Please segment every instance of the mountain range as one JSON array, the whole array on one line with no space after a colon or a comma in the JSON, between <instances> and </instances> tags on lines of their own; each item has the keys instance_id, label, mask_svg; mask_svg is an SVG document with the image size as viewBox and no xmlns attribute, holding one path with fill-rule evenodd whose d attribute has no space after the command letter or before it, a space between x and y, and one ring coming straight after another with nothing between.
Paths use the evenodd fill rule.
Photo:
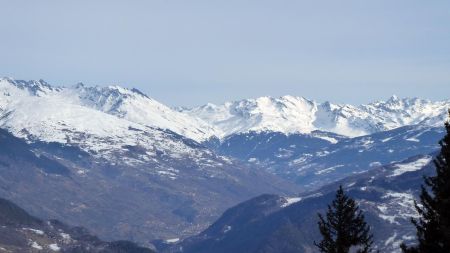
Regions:
<instances>
[{"instance_id":1,"label":"mountain range","mask_svg":"<svg viewBox=\"0 0 450 253\"><path fill-rule=\"evenodd\" d=\"M98 110L74 94L78 89L55 88L42 81L29 82L4 80L0 84L1 105L0 114L0 162L0 195L20 205L32 214L45 219L54 218L72 224L84 226L107 240L128 239L145 243L152 239L179 237L195 234L203 229L228 207L265 192L291 194L297 191L297 186L262 170L255 169L236 160L219 155L192 139L183 136L170 130L127 120L123 114L119 116ZM123 98L117 99L125 104L130 94L144 100L148 98L135 91L124 91ZM149 112L147 117L158 117ZM181 118L180 113L173 112Z\"/></svg>"},{"instance_id":2,"label":"mountain range","mask_svg":"<svg viewBox=\"0 0 450 253\"><path fill-rule=\"evenodd\" d=\"M185 248L213 249L216 244L199 238L209 238L214 241L223 231L223 217L215 222L223 212L225 216L236 209L225 210L235 205L246 215L238 218L243 228L254 220L265 224L266 216L289 217L285 210L296 210L312 221L311 215L329 198L305 198L309 196L328 196L336 186L336 182L346 185L362 203L370 200L375 205L389 204L391 197L383 197L391 191L396 194L413 191L413 186L419 185L418 174L413 185L397 189L389 184L406 184L409 173L390 177L389 171L416 159L427 159L439 149L438 142L444 135L442 124L446 118L450 100L437 102L416 98L400 98L393 96L387 100L356 106L326 102L320 103L300 97L286 96L278 98L264 97L224 103L220 105L208 104L194 108L170 108L136 89L127 89L119 86L89 87L81 83L70 87L53 86L44 81L27 81L4 78L0 80L0 197L11 200L35 216L45 219L58 219L68 224L85 227L104 240L128 239L150 247L158 245L165 250L175 251L180 245ZM403 236L411 236L411 229L398 230L379 218L380 210L372 213L380 226L398 232L394 242ZM370 186L370 177L379 178L380 185L373 186L377 193L360 189ZM418 162L414 173L421 173L425 163ZM390 238L379 237L388 246L379 249L393 249L386 241ZM175 242L181 243L169 248L165 242ZM305 242L302 246L307 253L311 246ZM416 197L416 193L412 192L408 197L408 201ZM242 250L241 245L230 244L237 250ZM304 204L314 199L318 204ZM352 185L348 180L362 181ZM271 238L265 235L257 240ZM269 250L249 252L273 252Z\"/></svg>"},{"instance_id":3,"label":"mountain range","mask_svg":"<svg viewBox=\"0 0 450 253\"><path fill-rule=\"evenodd\" d=\"M71 114L83 114L85 109L92 109L97 112L105 113L137 124L169 130L194 140L201 142L212 137L222 138L235 134L253 132L278 132L286 134L299 133L308 134L318 130L337 134L349 137L361 136L409 125L416 125L439 126L446 118L446 112L450 105L450 100L433 102L429 100L414 98L407 98L399 99L396 95L385 101L380 101L356 106L345 104L334 104L329 102L319 103L302 97L284 96L279 98L263 97L225 103L221 105L208 104L194 108L171 108L158 102L136 89L127 89L119 86L95 87L87 87L81 83L71 87L64 87L52 86L42 80L36 81L26 81L9 78L1 78L0 85L2 98L1 107L2 111L19 107L27 113L41 112L39 116L46 116L53 107L62 110L70 104ZM96 124L105 123L109 120L102 116ZM34 107L26 106L33 103ZM75 118L81 120L86 120L81 118Z\"/></svg>"},{"instance_id":4,"label":"mountain range","mask_svg":"<svg viewBox=\"0 0 450 253\"><path fill-rule=\"evenodd\" d=\"M232 102L228 102L221 105L210 104L190 109L178 109L187 114L199 118L219 129L220 137L228 136L239 133L256 132L280 132L285 134L298 133L310 133L317 130L352 137L365 135L409 125L419 125L439 126L447 116L446 112L450 105L450 100L434 102L417 98L407 98L399 99L396 95L385 101L380 101L356 106L345 104L334 104L329 102L319 103L302 97L284 96L279 98L263 97Z\"/></svg>"}]
</instances>

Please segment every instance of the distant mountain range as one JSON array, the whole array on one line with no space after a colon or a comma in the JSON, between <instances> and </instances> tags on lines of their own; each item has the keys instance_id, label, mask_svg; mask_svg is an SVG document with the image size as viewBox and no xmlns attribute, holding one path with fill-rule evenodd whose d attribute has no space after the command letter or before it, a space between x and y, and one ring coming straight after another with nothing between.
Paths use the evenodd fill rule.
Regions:
<instances>
[{"instance_id":1,"label":"distant mountain range","mask_svg":"<svg viewBox=\"0 0 450 253\"><path fill-rule=\"evenodd\" d=\"M409 125L417 125L438 126L445 120L447 110L450 106L450 100L437 102L416 98L406 98L400 99L394 95L388 101L382 101L356 106L345 104L334 104L329 102L319 103L302 97L286 96L278 98L264 97L225 103L221 105L209 104L194 108L181 108L173 109L158 102L136 89L126 89L119 86L97 87L87 87L81 83L71 87L62 87L52 86L42 80L36 81L26 81L7 78L0 79L1 102L0 107L4 113L13 110L21 110L29 116L38 116L46 118L57 110L60 115L70 109L71 116L76 116L82 114L88 114L89 109L115 116L133 123L148 126L169 130L189 138L200 142L212 137L223 138L234 134L252 132L280 132L285 134L298 133L310 133L317 130L350 137L360 136L393 129ZM110 119L102 114L97 113L98 121L94 123L101 129ZM19 128L13 124L22 119L17 115L13 115L8 120L16 120L9 124L3 119L2 124L11 128ZM64 122L52 122L56 128ZM77 116L73 121L77 120L81 121L86 120ZM46 138L40 132L41 138Z\"/></svg>"},{"instance_id":2,"label":"distant mountain range","mask_svg":"<svg viewBox=\"0 0 450 253\"><path fill-rule=\"evenodd\" d=\"M304 98L289 96L278 98L265 97L194 108L169 108L135 89L126 89L118 86L90 87L80 84L70 87L53 86L43 81L27 81L4 78L0 80L0 196L13 201L32 214L45 219L55 218L67 223L84 226L105 240L128 239L149 246L151 240L160 239L174 241L192 236L204 230L229 207L262 194L281 196L305 196L306 192L319 191L339 180L380 170L411 157L430 154L438 150L438 141L444 134L441 126L445 119L450 100L436 102L415 98L398 98L357 106L315 102ZM403 183L403 177L396 177L396 183Z\"/></svg>"},{"instance_id":3,"label":"distant mountain range","mask_svg":"<svg viewBox=\"0 0 450 253\"><path fill-rule=\"evenodd\" d=\"M409 125L416 125L439 126L447 118L447 110L450 106L450 100L434 102L417 98L399 98L393 95L388 101L380 101L364 105L355 106L346 104L334 104L329 102L319 103L302 97L284 96L279 98L263 97L232 102L228 102L221 105L210 104L190 109L179 109L184 113L201 119L220 130L220 137L224 137L239 133L256 132L280 132L285 134L298 133L310 133L317 130L352 137L365 135Z\"/></svg>"}]
</instances>

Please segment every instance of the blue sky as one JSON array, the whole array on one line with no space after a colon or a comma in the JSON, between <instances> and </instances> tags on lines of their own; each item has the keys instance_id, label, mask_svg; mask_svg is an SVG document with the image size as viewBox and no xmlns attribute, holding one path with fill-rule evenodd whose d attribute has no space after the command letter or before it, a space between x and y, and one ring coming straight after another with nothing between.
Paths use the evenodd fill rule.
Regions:
<instances>
[{"instance_id":1,"label":"blue sky","mask_svg":"<svg viewBox=\"0 0 450 253\"><path fill-rule=\"evenodd\" d=\"M82 1L42 0L36 1L0 0L0 75L23 79L44 79L53 84L71 85L81 81L90 85L120 84L126 87L137 87L152 97L172 106L192 106L211 102L216 103L250 97L291 95L302 96L320 101L328 100L356 104L386 98L393 94L400 96L415 96L437 100L450 98L450 0L420 1L416 0L338 1L274 1L216 0L194 1L184 0L136 1Z\"/></svg>"}]
</instances>

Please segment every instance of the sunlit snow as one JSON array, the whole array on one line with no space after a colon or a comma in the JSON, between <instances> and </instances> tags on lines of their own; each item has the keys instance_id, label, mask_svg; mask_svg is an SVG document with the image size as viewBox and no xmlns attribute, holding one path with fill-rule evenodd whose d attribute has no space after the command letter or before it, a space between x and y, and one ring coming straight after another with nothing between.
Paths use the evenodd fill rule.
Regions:
<instances>
[{"instance_id":1,"label":"sunlit snow","mask_svg":"<svg viewBox=\"0 0 450 253\"><path fill-rule=\"evenodd\" d=\"M394 171L391 172L393 173L387 177L393 177L401 175L407 172L415 171L419 170L428 164L429 164L432 159L432 157L431 156L427 156L422 158L421 158L413 162L409 163L398 164L394 165Z\"/></svg>"}]
</instances>

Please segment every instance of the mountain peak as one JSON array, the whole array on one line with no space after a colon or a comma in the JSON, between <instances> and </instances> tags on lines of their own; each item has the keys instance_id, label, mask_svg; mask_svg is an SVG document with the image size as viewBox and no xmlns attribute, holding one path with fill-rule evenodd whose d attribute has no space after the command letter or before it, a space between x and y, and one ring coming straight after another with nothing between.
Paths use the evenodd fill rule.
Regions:
<instances>
[{"instance_id":1,"label":"mountain peak","mask_svg":"<svg viewBox=\"0 0 450 253\"><path fill-rule=\"evenodd\" d=\"M399 101L399 100L398 96L394 94L394 95L391 96L388 101L390 101L394 102Z\"/></svg>"},{"instance_id":2,"label":"mountain peak","mask_svg":"<svg viewBox=\"0 0 450 253\"><path fill-rule=\"evenodd\" d=\"M146 94L136 88L131 88L131 89L123 87L119 85L99 86L88 86L81 82L80 82L73 86L73 89L77 90L81 93L86 95L86 93L95 93L100 96L112 96L110 95L119 96L123 96L124 98L128 96L133 96L137 95L150 99L152 99L146 95Z\"/></svg>"},{"instance_id":3,"label":"mountain peak","mask_svg":"<svg viewBox=\"0 0 450 253\"><path fill-rule=\"evenodd\" d=\"M79 82L73 87L76 89L81 89L85 87L86 87L84 83L83 82Z\"/></svg>"},{"instance_id":4,"label":"mountain peak","mask_svg":"<svg viewBox=\"0 0 450 253\"><path fill-rule=\"evenodd\" d=\"M58 91L61 89L58 87L54 87L42 79L36 80L28 80L30 81L23 80L19 80L8 77L3 77L0 81L1 82L15 87L19 89L28 91L31 95L38 96L45 95L53 91Z\"/></svg>"}]
</instances>

